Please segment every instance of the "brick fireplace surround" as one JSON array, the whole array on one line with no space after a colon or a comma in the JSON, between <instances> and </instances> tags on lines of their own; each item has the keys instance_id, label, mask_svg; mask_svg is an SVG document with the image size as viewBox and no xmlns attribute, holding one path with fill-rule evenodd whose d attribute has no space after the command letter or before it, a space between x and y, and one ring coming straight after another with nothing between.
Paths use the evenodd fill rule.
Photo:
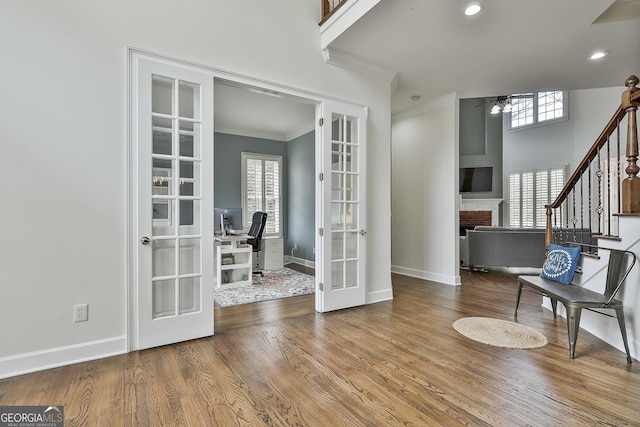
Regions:
<instances>
[{"instance_id":1,"label":"brick fireplace surround","mask_svg":"<svg viewBox=\"0 0 640 427\"><path fill-rule=\"evenodd\" d=\"M460 220L459 218L460 227L465 227L465 228L477 226L492 226L492 211L460 211Z\"/></svg>"},{"instance_id":2,"label":"brick fireplace surround","mask_svg":"<svg viewBox=\"0 0 640 427\"><path fill-rule=\"evenodd\" d=\"M459 221L460 235L465 236L467 229L472 229L476 226L497 226L499 223L499 209L502 199L460 199Z\"/></svg>"}]
</instances>

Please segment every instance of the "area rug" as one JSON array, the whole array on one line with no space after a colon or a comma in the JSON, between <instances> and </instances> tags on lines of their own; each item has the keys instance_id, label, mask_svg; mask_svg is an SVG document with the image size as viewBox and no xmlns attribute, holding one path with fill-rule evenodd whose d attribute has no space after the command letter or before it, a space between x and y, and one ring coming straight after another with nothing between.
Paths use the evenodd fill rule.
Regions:
<instances>
[{"instance_id":1,"label":"area rug","mask_svg":"<svg viewBox=\"0 0 640 427\"><path fill-rule=\"evenodd\" d=\"M221 307L226 307L264 301L290 297L311 294L315 292L315 277L295 271L286 267L278 270L264 270L263 276L253 275L252 285L243 287L224 289L214 289L214 302Z\"/></svg>"},{"instance_id":2,"label":"area rug","mask_svg":"<svg viewBox=\"0 0 640 427\"><path fill-rule=\"evenodd\" d=\"M532 328L518 323L498 319L479 317L469 317L459 319L453 323L454 329L468 338L486 344L498 347L517 349L533 349L546 346L548 342L546 337L539 332Z\"/></svg>"}]
</instances>

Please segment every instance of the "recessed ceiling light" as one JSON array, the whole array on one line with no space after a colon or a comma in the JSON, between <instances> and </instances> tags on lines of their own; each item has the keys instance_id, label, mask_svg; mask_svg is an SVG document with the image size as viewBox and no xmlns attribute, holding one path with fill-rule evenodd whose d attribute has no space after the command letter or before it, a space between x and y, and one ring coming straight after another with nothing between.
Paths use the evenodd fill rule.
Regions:
<instances>
[{"instance_id":1,"label":"recessed ceiling light","mask_svg":"<svg viewBox=\"0 0 640 427\"><path fill-rule=\"evenodd\" d=\"M468 16L472 16L480 12L482 8L482 5L478 3L470 3L465 9L464 13Z\"/></svg>"},{"instance_id":2,"label":"recessed ceiling light","mask_svg":"<svg viewBox=\"0 0 640 427\"><path fill-rule=\"evenodd\" d=\"M606 56L608 52L604 51L597 51L599 52L594 52L589 58L589 59L594 60L600 59Z\"/></svg>"},{"instance_id":3,"label":"recessed ceiling light","mask_svg":"<svg viewBox=\"0 0 640 427\"><path fill-rule=\"evenodd\" d=\"M421 98L420 97L419 95L413 95L412 97L411 95L411 100L416 101L417 101Z\"/></svg>"}]
</instances>

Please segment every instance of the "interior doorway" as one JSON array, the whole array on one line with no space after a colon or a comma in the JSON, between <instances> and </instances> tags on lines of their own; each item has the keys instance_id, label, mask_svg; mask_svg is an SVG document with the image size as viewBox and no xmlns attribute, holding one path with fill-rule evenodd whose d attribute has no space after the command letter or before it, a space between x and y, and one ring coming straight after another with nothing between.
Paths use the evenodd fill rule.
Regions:
<instances>
[{"instance_id":1,"label":"interior doorway","mask_svg":"<svg viewBox=\"0 0 640 427\"><path fill-rule=\"evenodd\" d=\"M285 185L298 190L303 205L313 211L313 219L304 218L300 229L312 235L308 256L301 258L301 245L291 240L296 233L291 225L293 213L290 200L282 202L280 224L281 252L288 251L304 261L314 260L315 311L322 312L363 305L366 301L366 158L367 108L282 86L251 79L227 72L129 48L129 108L127 214L129 223L128 242L128 344L131 351L213 334L213 285L214 198L220 183L225 189L234 181L228 176L215 177L214 135L223 135L224 121L219 116L220 126L214 126L215 111L237 118L247 115L246 111L235 111L230 101L225 102L222 92L228 88L241 89L243 93L261 95L251 105L260 107L256 117L269 116L273 125L285 116L263 103L266 97L284 99L294 111L306 110L305 117L312 117L307 132L311 154L298 153L297 161L289 161L286 176L293 170L303 170L314 187L301 185L303 179L293 178ZM258 132L244 130L244 136L257 137ZM297 138L289 133L283 145ZM285 145L284 152L291 158L291 152ZM193 322L191 326L183 327L184 322ZM174 335L163 333L170 329Z\"/></svg>"},{"instance_id":2,"label":"interior doorway","mask_svg":"<svg viewBox=\"0 0 640 427\"><path fill-rule=\"evenodd\" d=\"M268 222L261 244L262 249L257 255L262 275L253 274L252 286L233 287L228 285L229 275L219 278L225 284L215 289L216 305L224 307L314 293L315 287L315 181L316 106L318 102L226 79L215 79L214 136L214 203L216 215L225 217L216 221L216 227L222 226L226 229L217 231L248 231L252 214L257 208L250 203L258 192L265 200L260 200L259 206L268 213ZM255 189L260 184L266 188Z\"/></svg>"}]
</instances>

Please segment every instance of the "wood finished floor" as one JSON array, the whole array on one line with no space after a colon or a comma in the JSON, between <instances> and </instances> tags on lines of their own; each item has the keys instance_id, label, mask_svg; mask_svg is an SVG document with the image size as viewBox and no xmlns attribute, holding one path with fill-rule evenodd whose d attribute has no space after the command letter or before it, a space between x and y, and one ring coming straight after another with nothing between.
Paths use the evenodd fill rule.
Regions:
<instances>
[{"instance_id":1,"label":"wood finished floor","mask_svg":"<svg viewBox=\"0 0 640 427\"><path fill-rule=\"evenodd\" d=\"M604 426L640 425L640 361L628 366L623 353L581 330L574 361L569 359L565 321L540 308L540 296L524 293L517 320L546 334L550 345L536 350L509 350L476 343L458 334L450 324L462 316L484 316L512 320L517 278L503 273L462 273L464 286L455 287L394 275L394 300L326 314L315 313L313 295L215 310L216 336L0 380L0 405L65 405L66 426L289 426L375 426L398 425L425 426Z\"/></svg>"}]
</instances>

